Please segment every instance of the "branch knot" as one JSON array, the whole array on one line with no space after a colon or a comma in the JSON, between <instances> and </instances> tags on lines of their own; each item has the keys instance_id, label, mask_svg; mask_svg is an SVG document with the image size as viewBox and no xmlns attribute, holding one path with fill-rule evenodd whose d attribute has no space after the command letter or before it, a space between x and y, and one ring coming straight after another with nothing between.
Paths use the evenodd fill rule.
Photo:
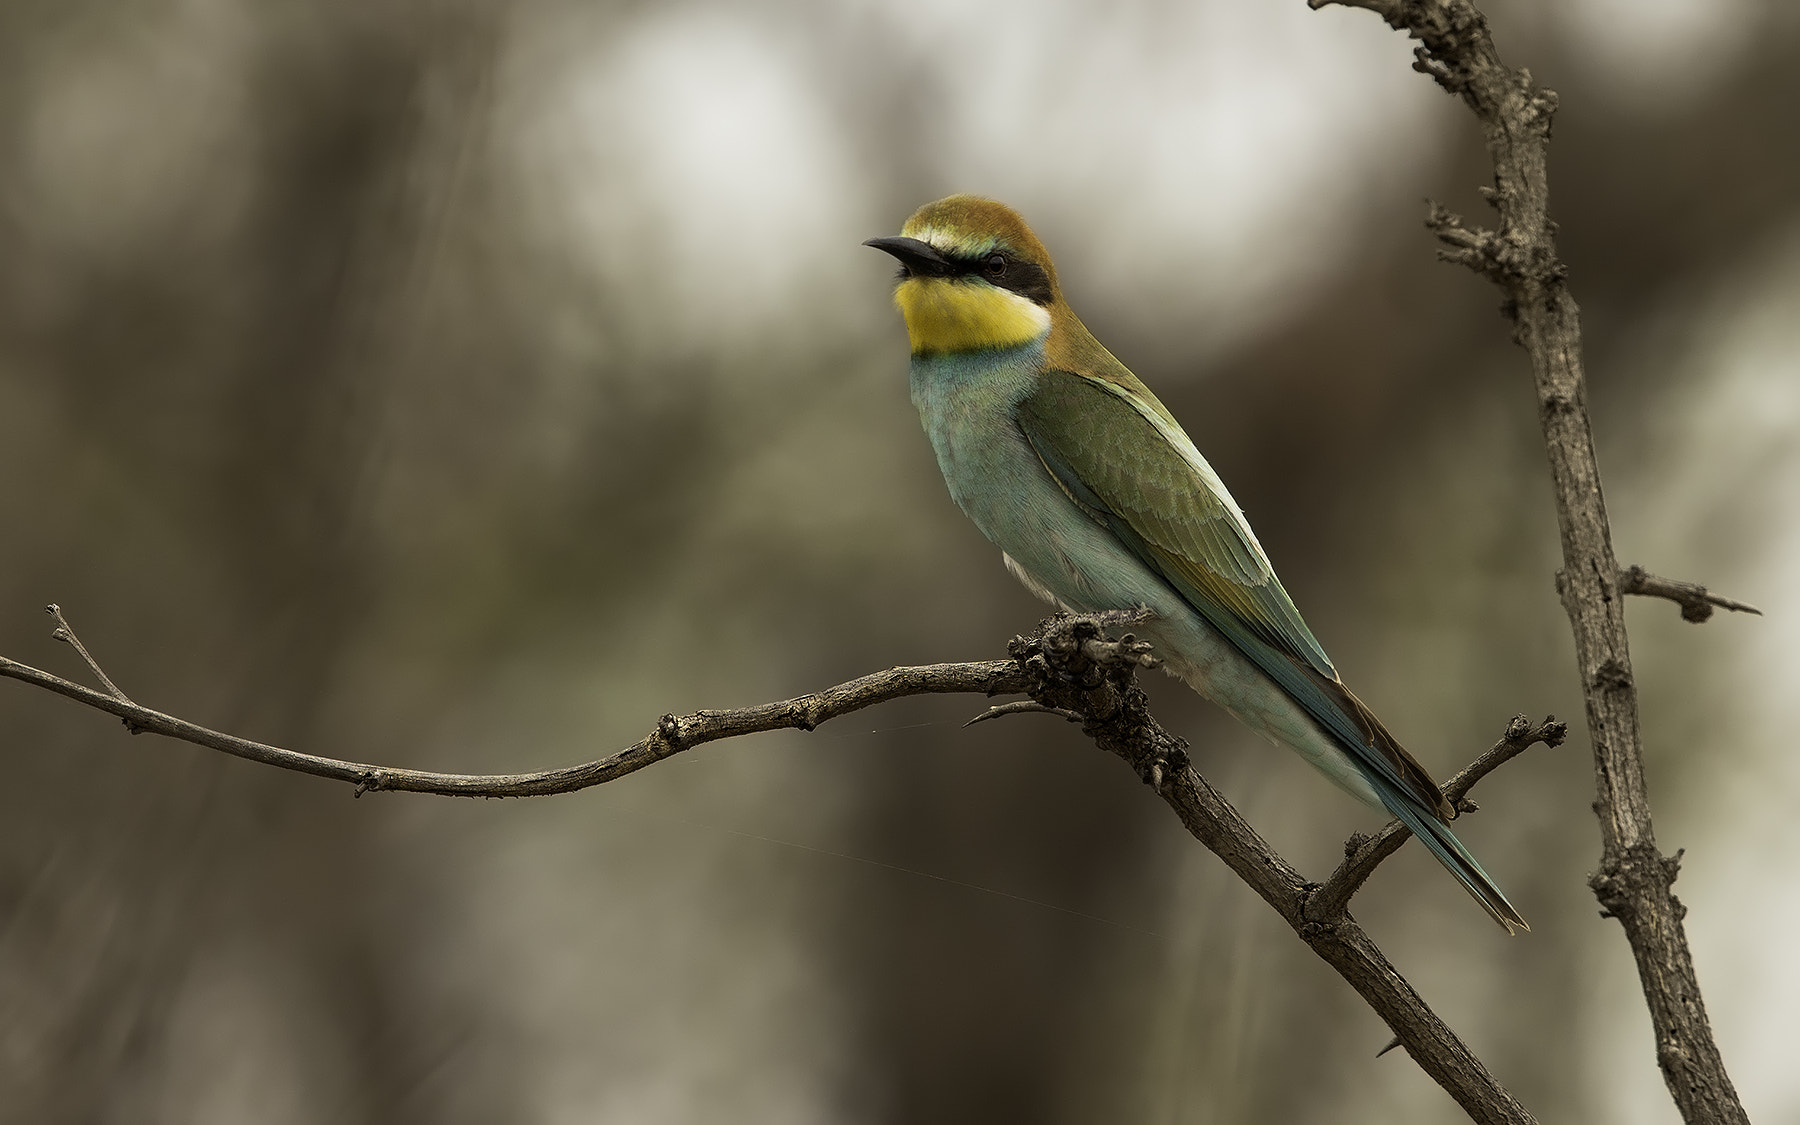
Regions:
<instances>
[{"instance_id":1,"label":"branch knot","mask_svg":"<svg viewBox=\"0 0 1800 1125\"><path fill-rule=\"evenodd\" d=\"M671 713L663 715L658 721L656 732L656 738L663 743L671 754L680 752L687 749L683 733L681 720ZM803 729L812 730L810 726L804 725L806 721L803 717L798 720Z\"/></svg>"},{"instance_id":2,"label":"branch knot","mask_svg":"<svg viewBox=\"0 0 1800 1125\"><path fill-rule=\"evenodd\" d=\"M1597 691L1616 691L1628 689L1633 685L1634 678L1629 667L1619 657L1610 657L1597 668L1592 681L1593 688Z\"/></svg>"},{"instance_id":3,"label":"branch knot","mask_svg":"<svg viewBox=\"0 0 1800 1125\"><path fill-rule=\"evenodd\" d=\"M1147 698L1135 681L1137 670L1158 666L1150 644L1126 633L1115 640L1106 634L1107 628L1141 623L1151 619L1150 611L1142 609L1079 615L1062 613L1042 621L1030 637L1015 637L1008 650L1028 680L1027 692L1040 707L1080 718L1084 731L1101 746L1125 759L1144 782L1161 794L1171 777L1189 768L1185 741L1167 733L1149 713Z\"/></svg>"},{"instance_id":4,"label":"branch knot","mask_svg":"<svg viewBox=\"0 0 1800 1125\"><path fill-rule=\"evenodd\" d=\"M1677 879L1684 850L1679 850L1671 856L1663 856L1651 842L1640 842L1605 858L1600 869L1590 876L1589 885L1603 909L1602 916L1617 918L1629 927L1639 919L1643 905L1667 892Z\"/></svg>"}]
</instances>

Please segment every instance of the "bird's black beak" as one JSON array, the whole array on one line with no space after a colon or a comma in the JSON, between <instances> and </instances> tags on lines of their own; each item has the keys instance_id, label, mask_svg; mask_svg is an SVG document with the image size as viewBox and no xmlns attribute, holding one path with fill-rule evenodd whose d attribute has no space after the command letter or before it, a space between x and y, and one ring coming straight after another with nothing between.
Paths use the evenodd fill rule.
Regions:
<instances>
[{"instance_id":1,"label":"bird's black beak","mask_svg":"<svg viewBox=\"0 0 1800 1125\"><path fill-rule=\"evenodd\" d=\"M959 267L926 242L913 238L894 236L869 239L863 244L883 251L897 258L908 276L933 277L948 277L959 273Z\"/></svg>"}]
</instances>

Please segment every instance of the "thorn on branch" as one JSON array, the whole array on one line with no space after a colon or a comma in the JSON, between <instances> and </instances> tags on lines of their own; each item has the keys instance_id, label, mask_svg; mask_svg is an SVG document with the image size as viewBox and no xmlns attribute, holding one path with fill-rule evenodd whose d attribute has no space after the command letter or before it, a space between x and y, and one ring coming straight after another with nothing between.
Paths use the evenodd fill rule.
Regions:
<instances>
[{"instance_id":1,"label":"thorn on branch","mask_svg":"<svg viewBox=\"0 0 1800 1125\"><path fill-rule=\"evenodd\" d=\"M1737 612L1761 616L1761 610L1748 603L1711 593L1704 585L1659 577L1634 564L1619 573L1617 581L1622 594L1664 598L1680 605L1682 620L1698 624L1711 619L1715 607Z\"/></svg>"},{"instance_id":2,"label":"thorn on branch","mask_svg":"<svg viewBox=\"0 0 1800 1125\"><path fill-rule=\"evenodd\" d=\"M1402 1039L1396 1035L1388 1044L1378 1051L1375 1057L1379 1058L1390 1052L1396 1048L1402 1046Z\"/></svg>"},{"instance_id":3,"label":"thorn on branch","mask_svg":"<svg viewBox=\"0 0 1800 1125\"><path fill-rule=\"evenodd\" d=\"M966 721L964 727L1006 715L1028 713L1041 713L1059 716L1072 723L1080 723L1084 719L1079 713L1069 709L1046 706L1033 700L1021 700L993 706Z\"/></svg>"}]
</instances>

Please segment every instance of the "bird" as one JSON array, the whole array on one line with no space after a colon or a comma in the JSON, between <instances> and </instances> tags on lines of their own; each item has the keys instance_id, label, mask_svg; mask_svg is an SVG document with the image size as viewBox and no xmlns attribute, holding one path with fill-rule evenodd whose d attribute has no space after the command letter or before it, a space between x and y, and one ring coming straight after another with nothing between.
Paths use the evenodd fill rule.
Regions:
<instances>
[{"instance_id":1,"label":"bird","mask_svg":"<svg viewBox=\"0 0 1800 1125\"><path fill-rule=\"evenodd\" d=\"M1145 609L1153 616L1136 627L1171 673L1265 738L1292 750L1350 795L1399 819L1508 934L1530 927L1447 824L1457 814L1432 777L1348 688L1283 587L1248 522L1217 473L1159 399L1093 336L1064 299L1049 252L1019 214L1000 202L974 195L954 195L922 206L903 225L901 233L864 242L899 260L894 296L910 341L910 393L953 500L1000 552L1004 566L1036 596L1071 613Z\"/></svg>"}]
</instances>

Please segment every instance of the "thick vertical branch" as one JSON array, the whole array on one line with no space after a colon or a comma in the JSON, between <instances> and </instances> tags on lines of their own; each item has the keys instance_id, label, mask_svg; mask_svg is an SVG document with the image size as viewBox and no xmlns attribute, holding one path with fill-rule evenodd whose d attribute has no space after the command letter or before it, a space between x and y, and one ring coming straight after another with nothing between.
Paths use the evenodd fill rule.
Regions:
<instances>
[{"instance_id":1,"label":"thick vertical branch","mask_svg":"<svg viewBox=\"0 0 1800 1125\"><path fill-rule=\"evenodd\" d=\"M1509 70L1497 56L1484 16L1467 0L1340 0L1374 11L1421 43L1415 65L1469 105L1480 121L1495 171L1494 188L1483 191L1500 218L1496 230L1470 228L1457 216L1435 205L1428 223L1444 245L1441 257L1470 266L1504 290L1517 341L1530 356L1553 486L1564 564L1558 587L1572 627L1594 757L1603 855L1590 884L1609 915L1619 918L1634 954L1656 1034L1658 1061L1675 1102L1687 1122L1747 1122L1711 1032L1682 924L1684 909L1671 893L1678 858L1664 857L1656 847L1643 769L1638 707L1624 618L1622 595L1587 409L1578 308L1568 289L1548 213L1547 149L1557 98L1534 84L1526 70Z\"/></svg>"}]
</instances>

